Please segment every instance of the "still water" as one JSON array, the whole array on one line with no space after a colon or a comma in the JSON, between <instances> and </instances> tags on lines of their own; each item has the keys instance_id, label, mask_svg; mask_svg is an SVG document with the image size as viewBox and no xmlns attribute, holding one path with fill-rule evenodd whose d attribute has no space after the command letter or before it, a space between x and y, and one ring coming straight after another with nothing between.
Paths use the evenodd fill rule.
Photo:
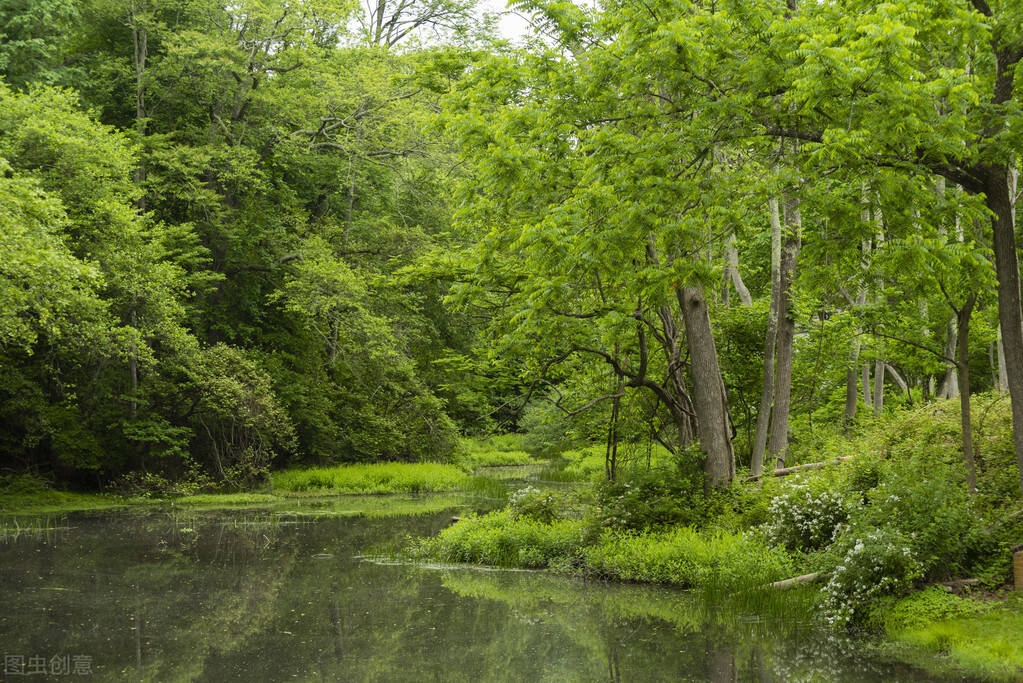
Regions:
<instances>
[{"instance_id":1,"label":"still water","mask_svg":"<svg viewBox=\"0 0 1023 683\"><path fill-rule=\"evenodd\" d=\"M407 534L433 534L450 523L452 512L381 518L302 514L298 511L248 510L177 511L167 509L77 513L49 519L41 529L0 540L0 647L8 681L48 680L245 681L886 681L936 679L864 656L861 642L831 635L784 618L709 606L683 592L633 585L609 585L528 572L400 565L366 559L367 549L400 542Z\"/></svg>"}]
</instances>

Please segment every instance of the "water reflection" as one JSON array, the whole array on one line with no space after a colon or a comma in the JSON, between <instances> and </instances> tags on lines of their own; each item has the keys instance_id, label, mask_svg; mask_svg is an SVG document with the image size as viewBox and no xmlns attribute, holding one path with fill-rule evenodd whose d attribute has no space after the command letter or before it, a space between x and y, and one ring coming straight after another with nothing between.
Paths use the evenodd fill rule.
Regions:
<instances>
[{"instance_id":1,"label":"water reflection","mask_svg":"<svg viewBox=\"0 0 1023 683\"><path fill-rule=\"evenodd\" d=\"M347 518L257 512L211 511L199 513L109 513L69 515L44 533L24 534L0 541L3 609L0 613L0 645L6 656L84 655L92 659L90 680L205 681L432 681L826 681L915 680L917 675L857 656L853 642L804 627L774 610L771 617L745 611L742 605L709 606L681 592L638 586L589 583L533 572L503 572L377 564L356 557L368 547L400 541L406 534L432 534L450 522L451 512L400 518Z\"/></svg>"}]
</instances>

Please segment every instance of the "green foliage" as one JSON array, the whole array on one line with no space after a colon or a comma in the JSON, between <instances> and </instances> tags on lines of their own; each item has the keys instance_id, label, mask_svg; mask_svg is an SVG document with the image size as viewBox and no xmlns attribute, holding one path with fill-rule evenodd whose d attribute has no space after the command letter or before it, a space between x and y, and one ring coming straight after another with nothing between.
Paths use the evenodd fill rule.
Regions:
<instances>
[{"instance_id":1,"label":"green foliage","mask_svg":"<svg viewBox=\"0 0 1023 683\"><path fill-rule=\"evenodd\" d=\"M531 486L527 486L512 493L508 502L508 507L514 518L528 518L540 522L549 524L562 517L558 498L553 492L537 489Z\"/></svg>"},{"instance_id":2,"label":"green foliage","mask_svg":"<svg viewBox=\"0 0 1023 683\"><path fill-rule=\"evenodd\" d=\"M887 627L887 635L894 642L885 650L922 667L933 669L936 661L950 663L967 675L990 680L1017 681L1023 673L1023 658L1018 643L1023 634L1023 617L1019 598L1010 598L1004 603L984 604L975 600L956 598L934 587L881 608L875 616Z\"/></svg>"},{"instance_id":3,"label":"green foliage","mask_svg":"<svg viewBox=\"0 0 1023 683\"><path fill-rule=\"evenodd\" d=\"M641 534L603 533L598 544L585 548L584 557L588 567L599 575L622 580L655 582L724 592L762 588L769 582L784 578L792 573L793 563L784 551L767 545L748 534L719 531L701 532L688 526L660 532Z\"/></svg>"},{"instance_id":4,"label":"green foliage","mask_svg":"<svg viewBox=\"0 0 1023 683\"><path fill-rule=\"evenodd\" d=\"M923 573L923 569L912 549L908 537L892 527L880 527L861 535L848 534L836 542L831 552L839 562L831 572L830 577L821 592L820 600L825 621L833 628L844 627L855 619L862 619L871 601L888 594L909 588Z\"/></svg>"},{"instance_id":5,"label":"green foliage","mask_svg":"<svg viewBox=\"0 0 1023 683\"><path fill-rule=\"evenodd\" d=\"M962 615L980 614L993 608L992 604L958 596L939 586L932 586L898 599L893 597L878 601L871 609L866 621L867 624L884 632L890 637L894 637L900 632L910 629L918 629L939 621Z\"/></svg>"},{"instance_id":6,"label":"green foliage","mask_svg":"<svg viewBox=\"0 0 1023 683\"><path fill-rule=\"evenodd\" d=\"M450 562L466 562L505 567L544 568L555 562L578 556L586 535L584 523L573 520L563 520L546 523L524 515L516 515L510 509L479 516L473 515L444 530L436 537L413 540L408 547L407 553L414 559L429 559Z\"/></svg>"},{"instance_id":7,"label":"green foliage","mask_svg":"<svg viewBox=\"0 0 1023 683\"><path fill-rule=\"evenodd\" d=\"M272 477L274 489L284 491L374 494L379 493L446 491L457 489L468 480L465 472L453 465L434 463L377 463L347 465L328 468L293 469L275 473Z\"/></svg>"},{"instance_id":8,"label":"green foliage","mask_svg":"<svg viewBox=\"0 0 1023 683\"><path fill-rule=\"evenodd\" d=\"M710 505L703 488L703 474L698 454L688 451L681 456L668 459L649 469L639 466L626 469L616 481L604 482L597 487L598 514L603 525L610 528L642 531L670 526L700 526L706 521Z\"/></svg>"},{"instance_id":9,"label":"green foliage","mask_svg":"<svg viewBox=\"0 0 1023 683\"><path fill-rule=\"evenodd\" d=\"M212 460L212 467L219 476L233 485L245 488L265 480L271 463L279 450L293 448L293 429L287 414L279 405L272 390L270 377L240 350L221 344L203 350L188 371L192 391L199 397L194 417L201 427L200 435L205 436L204 450Z\"/></svg>"}]
</instances>

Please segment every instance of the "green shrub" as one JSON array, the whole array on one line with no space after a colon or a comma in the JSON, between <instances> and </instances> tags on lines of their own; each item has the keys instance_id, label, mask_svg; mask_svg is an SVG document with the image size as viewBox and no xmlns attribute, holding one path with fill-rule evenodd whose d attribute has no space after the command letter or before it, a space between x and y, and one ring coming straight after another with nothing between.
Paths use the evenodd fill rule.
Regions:
<instances>
[{"instance_id":1,"label":"green shrub","mask_svg":"<svg viewBox=\"0 0 1023 683\"><path fill-rule=\"evenodd\" d=\"M689 453L685 453L649 470L643 467L627 469L617 481L601 483L597 489L597 502L601 519L605 527L632 530L640 530L682 525L701 525L706 519L708 511L708 501L703 492L703 473L696 458Z\"/></svg>"},{"instance_id":2,"label":"green shrub","mask_svg":"<svg viewBox=\"0 0 1023 683\"><path fill-rule=\"evenodd\" d=\"M886 527L873 530L861 536L847 536L837 543L836 553L841 559L820 594L822 613L827 623L834 628L840 628L863 616L871 602L882 596L907 588L922 575L922 568L910 546L909 539L894 528Z\"/></svg>"},{"instance_id":3,"label":"green shrub","mask_svg":"<svg viewBox=\"0 0 1023 683\"><path fill-rule=\"evenodd\" d=\"M550 523L558 519L561 515L558 509L558 499L552 492L539 490L531 486L519 490L512 494L509 500L509 507L514 518L527 518L546 523Z\"/></svg>"},{"instance_id":4,"label":"green shrub","mask_svg":"<svg viewBox=\"0 0 1023 683\"><path fill-rule=\"evenodd\" d=\"M32 474L25 473L21 474L12 474L0 476L0 493L7 495L16 495L42 493L51 489L53 485L49 481L39 476Z\"/></svg>"}]
</instances>

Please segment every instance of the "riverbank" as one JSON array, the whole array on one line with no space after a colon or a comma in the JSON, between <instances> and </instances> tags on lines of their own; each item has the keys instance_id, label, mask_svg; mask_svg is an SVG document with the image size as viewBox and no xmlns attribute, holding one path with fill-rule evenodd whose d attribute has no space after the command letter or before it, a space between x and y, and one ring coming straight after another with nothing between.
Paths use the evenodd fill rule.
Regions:
<instances>
[{"instance_id":1,"label":"riverbank","mask_svg":"<svg viewBox=\"0 0 1023 683\"><path fill-rule=\"evenodd\" d=\"M999 593L959 596L950 593L942 586L933 586L918 591L878 608L872 616L874 625L885 638L877 647L880 656L907 663L930 672L947 674L950 668L960 671L963 675L991 680L1016 681L1023 677L1023 593L1003 591Z\"/></svg>"},{"instance_id":2,"label":"riverbank","mask_svg":"<svg viewBox=\"0 0 1023 683\"><path fill-rule=\"evenodd\" d=\"M742 472L731 487L704 495L698 452L625 461L615 482L600 481L602 473L589 463L592 484L561 493L528 488L513 495L506 509L469 517L433 537L413 540L404 548L408 559L539 569L592 578L676 586L713 594L748 594L754 606L773 582L787 588L798 575L807 578L812 617L832 631L869 631L882 634L891 657L955 667L972 675L1009 680L1023 677L1016 636L1023 624L1023 610L1016 598L989 610L967 610L974 598L957 598L956 609L924 610L928 618L915 621L890 616L922 610L934 596L928 586L965 578L982 596L1005 592L1011 577L1011 547L1023 540L1023 520L1011 438L1008 404L1002 396L980 396L976 398L977 491L968 490L958 442L958 405L951 401L897 413L851 434L820 430L794 445L788 465L818 464L756 479ZM590 454L570 456L571 463L593 460Z\"/></svg>"}]
</instances>

